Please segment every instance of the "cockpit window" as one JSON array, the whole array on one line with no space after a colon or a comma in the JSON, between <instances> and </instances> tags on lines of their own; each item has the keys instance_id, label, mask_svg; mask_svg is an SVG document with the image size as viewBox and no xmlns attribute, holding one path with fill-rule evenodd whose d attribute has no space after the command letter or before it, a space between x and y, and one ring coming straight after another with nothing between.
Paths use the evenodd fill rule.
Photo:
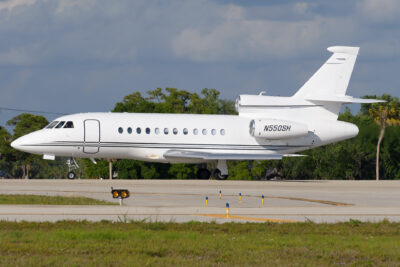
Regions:
<instances>
[{"instance_id":1,"label":"cockpit window","mask_svg":"<svg viewBox=\"0 0 400 267\"><path fill-rule=\"evenodd\" d=\"M55 121L51 122L46 128L48 129L52 129L55 125L57 125L59 121Z\"/></svg>"},{"instance_id":2,"label":"cockpit window","mask_svg":"<svg viewBox=\"0 0 400 267\"><path fill-rule=\"evenodd\" d=\"M60 121L55 128L62 128L63 124L64 126L65 121Z\"/></svg>"},{"instance_id":3,"label":"cockpit window","mask_svg":"<svg viewBox=\"0 0 400 267\"><path fill-rule=\"evenodd\" d=\"M64 128L74 128L74 125L72 121L67 121L65 124Z\"/></svg>"}]
</instances>

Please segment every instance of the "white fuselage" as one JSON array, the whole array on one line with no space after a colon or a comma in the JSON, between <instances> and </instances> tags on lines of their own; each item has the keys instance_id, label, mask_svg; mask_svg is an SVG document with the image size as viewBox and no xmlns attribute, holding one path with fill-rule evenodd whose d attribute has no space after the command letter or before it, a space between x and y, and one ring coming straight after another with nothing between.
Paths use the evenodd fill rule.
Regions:
<instances>
[{"instance_id":1,"label":"white fuselage","mask_svg":"<svg viewBox=\"0 0 400 267\"><path fill-rule=\"evenodd\" d=\"M358 129L354 124L338 121L312 120L307 122L308 134L302 137L273 140L253 137L249 131L250 123L255 116L221 115L123 113L83 113L60 117L55 121L73 121L74 128L45 128L22 137L13 142L13 147L31 153L55 156L92 158L129 159L158 162L185 163L203 162L204 160L189 158L165 158L165 152L173 150L225 154L289 154L357 136Z\"/></svg>"},{"instance_id":2,"label":"white fuselage","mask_svg":"<svg viewBox=\"0 0 400 267\"><path fill-rule=\"evenodd\" d=\"M46 128L19 138L11 144L14 148L30 153L43 154L45 159L53 159L57 156L73 157L120 159L132 159L157 162L184 163L195 163L217 161L217 167L214 172L216 179L226 179L228 172L226 160L260 160L281 159L286 156L299 156L293 153L351 138L358 134L358 129L355 125L337 120L342 105L350 103L378 103L382 100L360 99L345 95L360 47L333 46L327 49L333 54L303 86L291 97L266 96L262 93L258 95L240 95L236 102L236 110L239 115L154 114L122 113L89 113L64 116L57 119ZM210 174L209 170L199 169L197 176L202 179L208 178ZM69 178L76 177L72 174Z\"/></svg>"}]
</instances>

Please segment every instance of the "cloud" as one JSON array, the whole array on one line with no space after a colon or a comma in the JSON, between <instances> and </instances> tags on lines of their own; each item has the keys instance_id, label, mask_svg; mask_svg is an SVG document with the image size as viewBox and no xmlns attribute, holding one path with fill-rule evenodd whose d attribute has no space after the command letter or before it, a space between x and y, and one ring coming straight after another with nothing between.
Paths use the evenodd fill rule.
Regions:
<instances>
[{"instance_id":1,"label":"cloud","mask_svg":"<svg viewBox=\"0 0 400 267\"><path fill-rule=\"evenodd\" d=\"M218 24L214 24L213 27L203 28L198 27L185 29L176 36L172 41L172 50L177 57L186 58L194 61L203 62L226 61L244 60L247 61L256 61L271 58L291 58L313 52L316 49L320 49L322 45L333 45L342 40L351 41L356 29L347 19L336 20L331 18L324 18L319 16L315 16L307 20L288 21L271 19L254 19L245 17L243 8L229 6L226 11L225 20ZM296 3L292 8L298 13L302 13L307 12L307 4L303 3ZM234 16L231 14L234 9Z\"/></svg>"},{"instance_id":2,"label":"cloud","mask_svg":"<svg viewBox=\"0 0 400 267\"><path fill-rule=\"evenodd\" d=\"M28 65L32 63L32 58L27 53L25 49L23 48L11 48L6 52L0 53L0 65Z\"/></svg>"},{"instance_id":3,"label":"cloud","mask_svg":"<svg viewBox=\"0 0 400 267\"><path fill-rule=\"evenodd\" d=\"M83 9L85 9L89 8L95 4L95 0L59 0L57 6L56 11L54 11L58 14L65 12L76 7Z\"/></svg>"},{"instance_id":4,"label":"cloud","mask_svg":"<svg viewBox=\"0 0 400 267\"><path fill-rule=\"evenodd\" d=\"M385 23L389 22L398 21L398 17L400 12L400 1L396 0L363 0L358 3L358 9L361 14L365 19L367 21L375 23Z\"/></svg>"},{"instance_id":5,"label":"cloud","mask_svg":"<svg viewBox=\"0 0 400 267\"><path fill-rule=\"evenodd\" d=\"M305 2L297 2L299 3L295 3L293 7L294 12L302 15L308 13L309 7L309 5Z\"/></svg>"},{"instance_id":6,"label":"cloud","mask_svg":"<svg viewBox=\"0 0 400 267\"><path fill-rule=\"evenodd\" d=\"M36 0L10 0L6 1L0 2L0 11L5 10L10 11L16 7L21 6L27 6L32 5L36 3Z\"/></svg>"},{"instance_id":7,"label":"cloud","mask_svg":"<svg viewBox=\"0 0 400 267\"><path fill-rule=\"evenodd\" d=\"M318 0L305 1L273 0L266 1L212 0L114 0L0 0L0 95L0 105L39 109L42 105L53 111L71 112L97 110L108 110L125 95L137 90L145 92L156 87L172 86L196 92L205 87L214 87L221 90L223 97L231 98L240 93L255 93L266 89L270 94L290 95L316 70L329 55L325 48L332 45L361 45L361 55L355 69L354 84L366 88L372 92L382 84L386 88L394 88L389 93L397 94L398 80L394 73L400 60L399 1L387 0L328 1ZM379 75L373 70L379 66Z\"/></svg>"}]
</instances>

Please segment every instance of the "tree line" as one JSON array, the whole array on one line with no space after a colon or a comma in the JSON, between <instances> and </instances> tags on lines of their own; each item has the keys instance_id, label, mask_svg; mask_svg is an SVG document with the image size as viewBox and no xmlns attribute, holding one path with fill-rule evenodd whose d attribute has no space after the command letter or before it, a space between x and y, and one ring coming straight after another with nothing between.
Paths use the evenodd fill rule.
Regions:
<instances>
[{"instance_id":1,"label":"tree line","mask_svg":"<svg viewBox=\"0 0 400 267\"><path fill-rule=\"evenodd\" d=\"M344 141L302 152L306 157L287 158L277 161L228 161L229 179L254 180L265 179L272 174L280 176L286 179L373 179L377 178L386 179L400 179L400 127L396 127L400 122L400 105L398 99L389 95L379 96L365 96L365 98L378 98L386 100L386 103L362 104L359 112L354 114L347 108L339 116L339 120L356 124L360 131L357 137ZM144 97L139 91L125 96L121 102L116 103L112 112L155 113L186 113L209 114L236 114L233 101L220 99L220 92L214 89L203 89L199 94L173 88L157 89L148 92ZM64 159L58 158L54 161L43 160L40 156L18 151L10 147L10 143L17 138L28 133L45 127L48 123L45 117L27 113L23 113L9 120L6 124L14 129L12 133L0 126L0 170L10 173L12 177L47 178L65 178L67 167ZM192 164L175 164L153 163L124 159L106 159L98 160L96 164L86 159L76 159L80 167L78 176L82 178L108 178L109 172L109 161L113 163L114 178L125 179L193 179L196 175L198 165ZM216 166L207 166L211 168Z\"/></svg>"}]
</instances>

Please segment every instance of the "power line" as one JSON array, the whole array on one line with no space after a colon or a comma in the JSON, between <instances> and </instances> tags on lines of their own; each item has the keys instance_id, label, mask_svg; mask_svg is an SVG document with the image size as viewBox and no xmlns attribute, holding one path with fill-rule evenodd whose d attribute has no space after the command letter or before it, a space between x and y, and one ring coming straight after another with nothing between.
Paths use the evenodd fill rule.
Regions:
<instances>
[{"instance_id":1,"label":"power line","mask_svg":"<svg viewBox=\"0 0 400 267\"><path fill-rule=\"evenodd\" d=\"M46 111L29 110L24 109L8 108L4 107L0 107L0 110L14 111L21 112L36 113L47 114L64 115L68 115L65 113L56 112Z\"/></svg>"}]
</instances>

